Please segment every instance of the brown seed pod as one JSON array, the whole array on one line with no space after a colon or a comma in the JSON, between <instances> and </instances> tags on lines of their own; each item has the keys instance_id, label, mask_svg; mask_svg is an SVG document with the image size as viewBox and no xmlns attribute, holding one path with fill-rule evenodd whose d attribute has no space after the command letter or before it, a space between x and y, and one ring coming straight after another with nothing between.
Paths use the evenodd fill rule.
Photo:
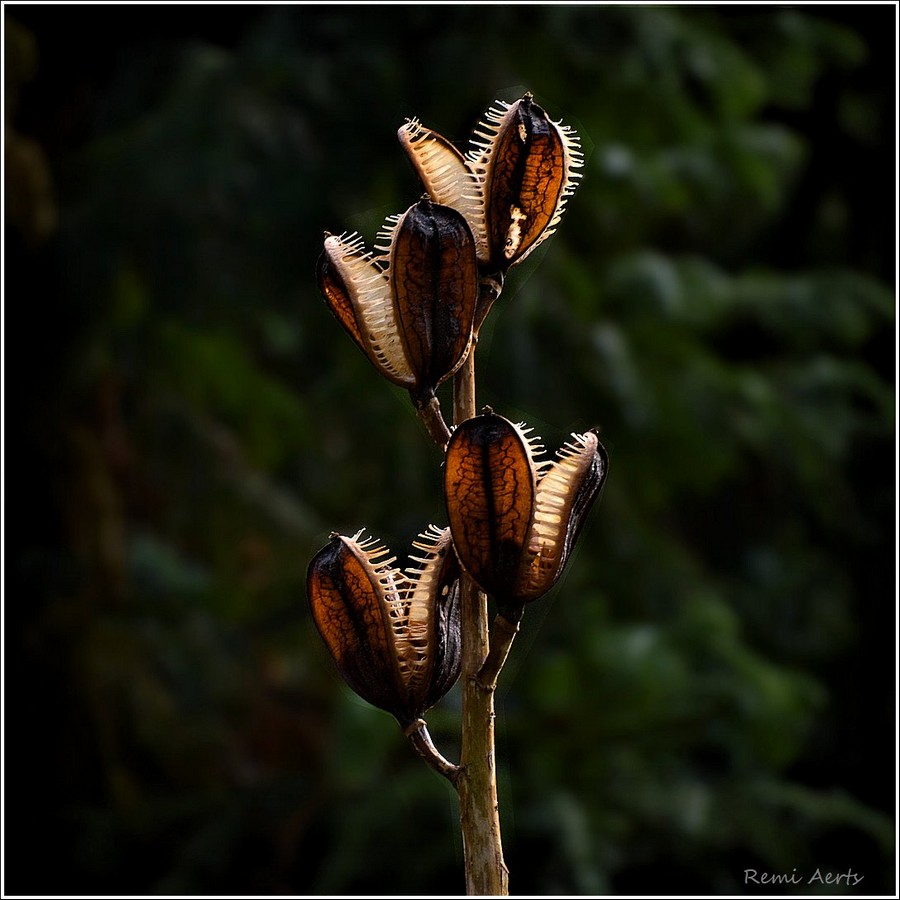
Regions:
<instances>
[{"instance_id":1,"label":"brown seed pod","mask_svg":"<svg viewBox=\"0 0 900 900\"><path fill-rule=\"evenodd\" d=\"M528 438L528 431L491 411L463 422L454 432L447 447L444 477L445 498L454 545L462 565L480 588L495 598L500 612L513 623L517 622L524 604L543 595L558 580L588 513L604 483L608 466L607 454L593 431L574 435L553 460L536 461L541 449L536 438Z\"/></svg>"},{"instance_id":2,"label":"brown seed pod","mask_svg":"<svg viewBox=\"0 0 900 900\"><path fill-rule=\"evenodd\" d=\"M485 159L485 208L486 226L491 254L491 269L501 270L524 258L550 231L551 223L559 218L558 210L563 200L567 171L566 142L560 128L549 120L543 109L534 102L529 94L513 105L500 117L491 123L494 136Z\"/></svg>"},{"instance_id":3,"label":"brown seed pod","mask_svg":"<svg viewBox=\"0 0 900 900\"><path fill-rule=\"evenodd\" d=\"M399 129L398 136L426 190L436 202L456 208L468 221L476 241L479 262L486 273L502 273L525 257L555 231L569 197L576 188L583 159L577 134L569 127L551 120L528 92L512 105L499 100L486 112L484 121L476 128L468 154L462 155L447 139L412 119Z\"/></svg>"},{"instance_id":4,"label":"brown seed pod","mask_svg":"<svg viewBox=\"0 0 900 900\"><path fill-rule=\"evenodd\" d=\"M418 384L430 391L459 368L469 350L478 291L478 276L474 240L469 227L462 215L448 207L435 204L426 198L411 207L399 221L391 243L390 270L393 298L405 355Z\"/></svg>"},{"instance_id":5,"label":"brown seed pod","mask_svg":"<svg viewBox=\"0 0 900 900\"><path fill-rule=\"evenodd\" d=\"M448 691L459 677L461 662L459 611L458 563L452 551L449 529L430 528L412 545L425 555L411 558L418 565L403 572L393 566L395 559L372 538L361 540L362 531L351 537L336 535L310 562L307 577L308 599L317 628L347 684L364 699L394 715L405 729L418 719Z\"/></svg>"},{"instance_id":6,"label":"brown seed pod","mask_svg":"<svg viewBox=\"0 0 900 900\"><path fill-rule=\"evenodd\" d=\"M318 285L328 307L377 369L392 382L408 389L418 403L432 396L435 388L459 368L471 347L478 288L478 278L474 239L462 214L424 198L399 216L390 217L380 232L376 248L382 253L376 256L366 251L359 235L327 235L317 268Z\"/></svg>"}]
</instances>

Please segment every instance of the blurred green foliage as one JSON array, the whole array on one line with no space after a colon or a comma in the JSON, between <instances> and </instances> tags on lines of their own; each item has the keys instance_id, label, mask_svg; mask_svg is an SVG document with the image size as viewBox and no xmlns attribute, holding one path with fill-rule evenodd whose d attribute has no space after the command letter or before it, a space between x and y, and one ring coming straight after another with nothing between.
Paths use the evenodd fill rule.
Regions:
<instances>
[{"instance_id":1,"label":"blurred green foliage","mask_svg":"<svg viewBox=\"0 0 900 900\"><path fill-rule=\"evenodd\" d=\"M367 528L401 551L428 521L444 523L437 456L402 393L377 377L318 299L313 272L323 230L359 229L370 244L384 215L404 210L420 193L393 133L408 115L462 142L495 95L511 101L525 89L584 135L585 177L556 236L512 275L479 343L479 402L534 425L552 449L571 431L599 424L612 464L606 489L560 586L529 611L500 688L498 729L504 842L514 893L727 893L744 890L743 871L858 871L866 892L893 892L894 415L892 258L893 17L890 8L494 6L91 8L73 14L60 7L7 7L8 182L20 184L17 158L52 183L59 227L50 239L15 211L48 204L45 192L7 212L7 825L7 890L74 893L460 893L463 887L454 795L413 754L390 720L346 691L310 623L305 598L305 565L330 532ZM457 754L457 694L430 714L431 733L448 757ZM32 136L14 159L8 136Z\"/></svg>"}]
</instances>

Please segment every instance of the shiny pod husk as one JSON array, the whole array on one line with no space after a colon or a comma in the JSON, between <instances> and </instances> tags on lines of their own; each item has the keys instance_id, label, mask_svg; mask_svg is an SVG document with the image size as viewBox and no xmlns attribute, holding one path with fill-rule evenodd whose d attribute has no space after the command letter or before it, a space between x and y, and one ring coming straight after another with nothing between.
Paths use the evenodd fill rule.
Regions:
<instances>
[{"instance_id":1,"label":"shiny pod husk","mask_svg":"<svg viewBox=\"0 0 900 900\"><path fill-rule=\"evenodd\" d=\"M530 92L514 103L495 102L475 131L469 151L463 156L445 137L425 127L417 120L409 120L397 133L423 185L435 201L456 208L467 220L475 237L480 265L486 273L504 273L509 267L521 261L544 240L552 235L578 182L583 159L577 134L573 129L549 118L543 108L535 102Z\"/></svg>"},{"instance_id":2,"label":"shiny pod husk","mask_svg":"<svg viewBox=\"0 0 900 900\"><path fill-rule=\"evenodd\" d=\"M457 370L467 354L472 340L472 329L478 292L478 277L474 238L463 216L449 207L439 205L425 198L410 208L399 222L391 243L390 274L400 334L408 363L418 384L432 389Z\"/></svg>"},{"instance_id":3,"label":"shiny pod husk","mask_svg":"<svg viewBox=\"0 0 900 900\"><path fill-rule=\"evenodd\" d=\"M307 575L307 594L314 622L346 683L365 700L395 716L404 728L416 721L448 691L459 677L461 660L458 564L452 548L449 530L431 527L412 545L423 554L412 558L416 565L403 572L393 566L395 559L372 538L362 540L362 531L351 537L335 535L310 563Z\"/></svg>"},{"instance_id":4,"label":"shiny pod husk","mask_svg":"<svg viewBox=\"0 0 900 900\"><path fill-rule=\"evenodd\" d=\"M559 128L549 120L542 108L527 95L510 107L495 125L493 138L485 164L485 205L486 227L491 254L490 267L501 270L524 258L545 235L557 214L566 184L567 165L565 140Z\"/></svg>"},{"instance_id":5,"label":"shiny pod husk","mask_svg":"<svg viewBox=\"0 0 900 900\"><path fill-rule=\"evenodd\" d=\"M378 235L377 256L366 250L359 235L327 235L317 266L318 286L329 308L374 366L392 382L408 389L417 398L432 396L434 389L460 367L471 347L478 288L478 277L474 237L461 213L423 198L400 216L390 217Z\"/></svg>"},{"instance_id":6,"label":"shiny pod husk","mask_svg":"<svg viewBox=\"0 0 900 900\"><path fill-rule=\"evenodd\" d=\"M480 588L495 598L500 612L511 621L518 621L524 604L543 595L558 580L589 511L605 481L608 465L606 452L594 431L572 435L572 440L559 451L555 460L539 460L541 447L528 431L491 411L463 422L454 432L446 450L444 488L451 533L460 562Z\"/></svg>"}]
</instances>

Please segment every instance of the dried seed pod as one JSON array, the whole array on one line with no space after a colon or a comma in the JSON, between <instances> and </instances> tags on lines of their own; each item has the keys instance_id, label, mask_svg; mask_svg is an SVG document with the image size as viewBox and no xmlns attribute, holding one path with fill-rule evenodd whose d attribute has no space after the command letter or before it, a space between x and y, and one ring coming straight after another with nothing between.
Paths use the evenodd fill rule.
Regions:
<instances>
[{"instance_id":1,"label":"dried seed pod","mask_svg":"<svg viewBox=\"0 0 900 900\"><path fill-rule=\"evenodd\" d=\"M401 215L390 218L380 232L376 248L382 253L376 256L366 251L359 235L327 235L317 269L319 289L333 313L377 369L392 382L409 389L418 406L433 396L434 389L460 367L471 346L478 289L478 278L474 239L462 214L424 198Z\"/></svg>"},{"instance_id":2,"label":"dried seed pod","mask_svg":"<svg viewBox=\"0 0 900 900\"><path fill-rule=\"evenodd\" d=\"M485 119L476 129L468 152L464 157L447 139L411 119L397 133L428 193L438 202L456 208L468 220L477 244L479 262L487 273L501 273L522 260L556 229L568 199L576 188L583 159L577 134L570 127L551 120L529 92L512 105L499 100L486 112Z\"/></svg>"},{"instance_id":3,"label":"dried seed pod","mask_svg":"<svg viewBox=\"0 0 900 900\"><path fill-rule=\"evenodd\" d=\"M417 565L402 572L393 566L396 557L387 557L388 551L374 539L361 540L362 531L351 537L332 535L331 541L311 561L307 576L307 594L315 623L346 683L365 700L393 714L406 729L447 692L459 677L461 662L459 611L458 563L452 551L449 529L430 527L412 545L424 555L412 558Z\"/></svg>"},{"instance_id":4,"label":"dried seed pod","mask_svg":"<svg viewBox=\"0 0 900 900\"><path fill-rule=\"evenodd\" d=\"M318 259L317 275L320 291L332 312L376 368L393 383L409 388L415 386L415 379L403 353L390 291L390 282L383 268L365 248L361 237L355 233L347 235L326 235L323 252Z\"/></svg>"},{"instance_id":5,"label":"dried seed pod","mask_svg":"<svg viewBox=\"0 0 900 900\"><path fill-rule=\"evenodd\" d=\"M391 241L390 275L400 334L408 363L419 385L430 391L458 369L468 352L472 339L472 328L478 291L478 278L474 239L468 225L462 215L448 207L435 204L426 198L411 207L399 221Z\"/></svg>"},{"instance_id":6,"label":"dried seed pod","mask_svg":"<svg viewBox=\"0 0 900 900\"><path fill-rule=\"evenodd\" d=\"M483 189L481 180L472 167L474 160L481 155L481 151L471 151L466 157L446 138L422 125L418 119L410 119L398 131L398 137L410 160L425 190L435 202L454 208L462 214L469 224L475 239L478 259L483 265L487 264L489 255L485 230Z\"/></svg>"},{"instance_id":7,"label":"dried seed pod","mask_svg":"<svg viewBox=\"0 0 900 900\"><path fill-rule=\"evenodd\" d=\"M497 108L488 113L485 134L487 141L482 165L484 169L486 227L491 254L490 267L501 270L525 258L532 249L553 232L561 216L566 199L573 190L574 148L569 134L549 119L543 109L527 94L504 112Z\"/></svg>"},{"instance_id":8,"label":"dried seed pod","mask_svg":"<svg viewBox=\"0 0 900 900\"><path fill-rule=\"evenodd\" d=\"M594 431L574 435L553 461L536 459L543 449L529 431L490 411L463 422L454 432L447 447L444 478L445 497L454 544L461 563L480 588L494 597L501 614L515 624L525 603L543 595L558 580L587 515L604 482L608 466L607 456Z\"/></svg>"}]
</instances>

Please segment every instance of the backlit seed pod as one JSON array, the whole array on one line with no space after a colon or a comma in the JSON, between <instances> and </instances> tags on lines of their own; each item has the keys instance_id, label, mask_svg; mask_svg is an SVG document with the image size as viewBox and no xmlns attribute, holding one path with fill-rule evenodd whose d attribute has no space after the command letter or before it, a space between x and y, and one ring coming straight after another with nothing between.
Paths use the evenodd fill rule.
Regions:
<instances>
[{"instance_id":1,"label":"backlit seed pod","mask_svg":"<svg viewBox=\"0 0 900 900\"><path fill-rule=\"evenodd\" d=\"M308 599L315 623L345 681L360 697L395 716L404 728L416 721L452 687L460 675L461 657L458 563L453 552L449 529L431 527L412 544L423 555L411 558L417 565L402 572L393 566L396 557L387 557L388 551L373 538L361 540L362 531L351 537L333 534L330 542L311 561L307 576Z\"/></svg>"},{"instance_id":2,"label":"backlit seed pod","mask_svg":"<svg viewBox=\"0 0 900 900\"><path fill-rule=\"evenodd\" d=\"M511 105L499 100L486 112L485 119L476 129L467 154L461 154L447 139L411 119L397 133L427 191L436 202L456 208L469 222L476 240L479 262L487 273L502 273L525 257L555 231L569 197L576 188L583 159L577 134L570 127L551 120L529 93Z\"/></svg>"},{"instance_id":3,"label":"backlit seed pod","mask_svg":"<svg viewBox=\"0 0 900 900\"><path fill-rule=\"evenodd\" d=\"M424 198L401 215L389 218L377 237L378 257L366 251L359 235L327 236L317 269L319 288L332 312L377 369L391 381L410 390L417 403L432 396L435 388L459 368L471 347L478 280L474 239L467 223L459 212Z\"/></svg>"},{"instance_id":4,"label":"backlit seed pod","mask_svg":"<svg viewBox=\"0 0 900 900\"><path fill-rule=\"evenodd\" d=\"M500 613L515 625L525 603L543 595L558 580L587 515L606 478L609 458L594 431L574 435L553 460L537 460L543 449L527 430L490 411L463 422L453 433L446 452L444 479L445 496L453 541L461 564L481 589L495 598Z\"/></svg>"}]
</instances>

